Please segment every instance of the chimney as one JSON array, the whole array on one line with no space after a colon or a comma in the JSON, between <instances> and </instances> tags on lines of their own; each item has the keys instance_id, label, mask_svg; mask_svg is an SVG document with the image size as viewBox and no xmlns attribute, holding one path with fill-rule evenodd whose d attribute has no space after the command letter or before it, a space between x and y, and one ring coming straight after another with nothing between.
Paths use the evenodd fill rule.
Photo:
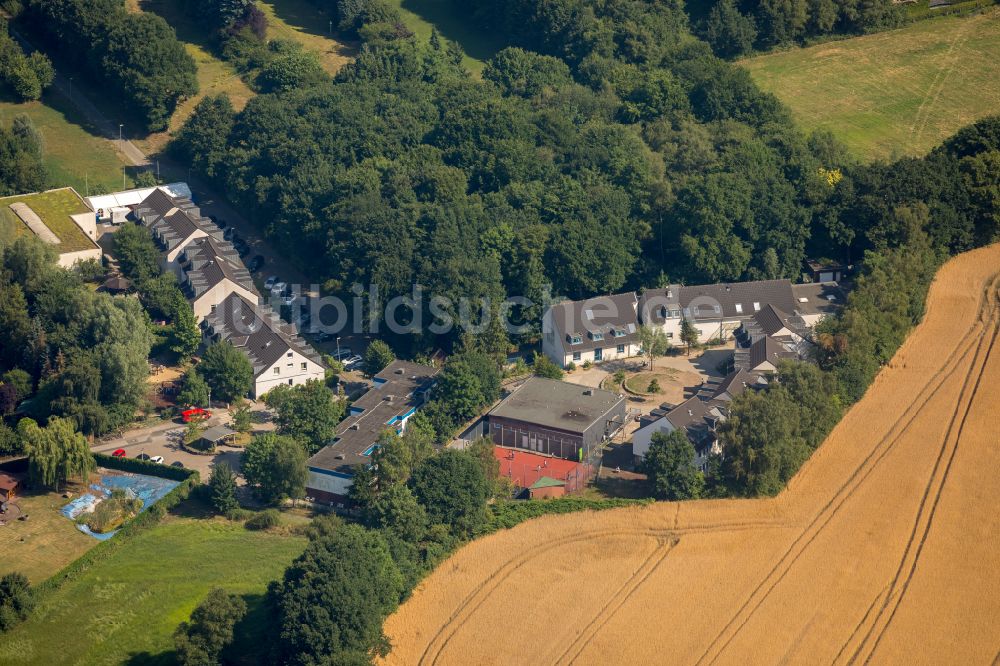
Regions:
<instances>
[{"instance_id":1,"label":"chimney","mask_svg":"<svg viewBox=\"0 0 1000 666\"><path fill-rule=\"evenodd\" d=\"M587 389L583 391L583 395L587 396L591 396L595 395L593 389Z\"/></svg>"}]
</instances>

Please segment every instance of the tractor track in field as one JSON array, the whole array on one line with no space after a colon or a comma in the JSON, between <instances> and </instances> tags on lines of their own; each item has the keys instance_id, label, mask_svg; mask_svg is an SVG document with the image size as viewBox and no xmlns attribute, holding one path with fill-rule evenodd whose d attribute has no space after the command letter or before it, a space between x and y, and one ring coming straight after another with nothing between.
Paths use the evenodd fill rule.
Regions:
<instances>
[{"instance_id":1,"label":"tractor track in field","mask_svg":"<svg viewBox=\"0 0 1000 666\"><path fill-rule=\"evenodd\" d=\"M991 293L998 281L995 275L981 293L977 313L977 324L961 337L947 358L924 386L918 396L891 426L884 437L877 442L870 456L862 462L807 525L761 582L755 587L736 613L711 642L698 660L698 664L713 663L721 656L754 614L793 567L799 558L829 523L843 505L854 493L893 448L924 406L937 395L941 388L958 368L958 363L975 349L982 348L989 324L994 323L998 305L991 300ZM970 374L975 368L974 356Z\"/></svg>"}]
</instances>

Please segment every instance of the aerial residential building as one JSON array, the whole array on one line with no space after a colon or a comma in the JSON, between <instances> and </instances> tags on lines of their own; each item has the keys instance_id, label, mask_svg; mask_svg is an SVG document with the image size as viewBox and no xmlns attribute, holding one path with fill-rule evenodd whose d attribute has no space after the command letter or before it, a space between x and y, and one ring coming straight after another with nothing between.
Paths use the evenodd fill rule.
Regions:
<instances>
[{"instance_id":1,"label":"aerial residential building","mask_svg":"<svg viewBox=\"0 0 1000 666\"><path fill-rule=\"evenodd\" d=\"M234 293L253 303L259 303L260 299L251 277L233 246L225 241L220 241L210 235L194 240L187 245L179 258L179 263L182 273L181 285L189 299L198 322L215 310L225 298Z\"/></svg>"},{"instance_id":2,"label":"aerial residential building","mask_svg":"<svg viewBox=\"0 0 1000 666\"><path fill-rule=\"evenodd\" d=\"M683 430L694 447L696 454L695 465L704 470L710 455L721 453L717 432L718 427L728 418L730 401L748 389L765 385L767 380L754 373L738 370L731 373L717 385L711 387L711 391L701 392L678 405L665 404L641 417L639 429L633 433L633 456L639 461L645 457L655 433L668 433L678 429Z\"/></svg>"},{"instance_id":3,"label":"aerial residential building","mask_svg":"<svg viewBox=\"0 0 1000 666\"><path fill-rule=\"evenodd\" d=\"M627 411L624 397L612 392L545 378L533 377L526 381L498 404L487 416L487 425L490 438L495 444L506 447L523 449L570 460L582 461L587 460L624 426Z\"/></svg>"},{"instance_id":4,"label":"aerial residential building","mask_svg":"<svg viewBox=\"0 0 1000 666\"><path fill-rule=\"evenodd\" d=\"M201 215L200 210L190 199L183 199L170 196L164 189L156 188L135 207L134 216L150 230L164 253L162 264L165 270L172 270L180 279L182 275L179 258L184 249L196 239L211 236L218 242L224 242L223 231L209 219Z\"/></svg>"},{"instance_id":5,"label":"aerial residential building","mask_svg":"<svg viewBox=\"0 0 1000 666\"><path fill-rule=\"evenodd\" d=\"M259 398L272 388L280 384L295 385L302 384L312 379L324 379L325 372L319 356L312 347L299 336L294 325L285 323L269 308L247 299L237 293L232 293L202 320L202 325L207 345L226 340L248 357L254 369L253 397Z\"/></svg>"},{"instance_id":6,"label":"aerial residential building","mask_svg":"<svg viewBox=\"0 0 1000 666\"><path fill-rule=\"evenodd\" d=\"M308 460L307 495L320 503L343 504L352 486L356 466L370 465L378 440L385 431L403 432L410 417L427 401L437 373L437 368L399 360L395 360L373 378L373 387L351 404L349 414L338 426L334 440Z\"/></svg>"},{"instance_id":7,"label":"aerial residential building","mask_svg":"<svg viewBox=\"0 0 1000 666\"><path fill-rule=\"evenodd\" d=\"M564 367L571 363L596 362L638 356L640 346L637 310L638 299L633 291L621 294L595 298L583 301L566 301L551 306L543 315L543 352L557 365Z\"/></svg>"},{"instance_id":8,"label":"aerial residential building","mask_svg":"<svg viewBox=\"0 0 1000 666\"><path fill-rule=\"evenodd\" d=\"M793 285L787 280L766 280L749 282L691 286L673 285L663 288L645 290L640 296L633 292L596 297L583 301L566 301L550 306L543 316L543 353L563 368L571 362L597 362L640 355L639 326L644 325L662 329L671 345L681 345L682 322L686 319L699 331L699 342L727 340L749 319L769 308L797 317L808 329L843 304L842 295L836 283Z\"/></svg>"},{"instance_id":9,"label":"aerial residential building","mask_svg":"<svg viewBox=\"0 0 1000 666\"><path fill-rule=\"evenodd\" d=\"M133 209L157 189L162 189L172 198L191 200L193 196L187 183L181 182L166 184L153 187L138 188L106 194L89 196L85 200L99 222L115 224L122 224L131 213Z\"/></svg>"}]
</instances>

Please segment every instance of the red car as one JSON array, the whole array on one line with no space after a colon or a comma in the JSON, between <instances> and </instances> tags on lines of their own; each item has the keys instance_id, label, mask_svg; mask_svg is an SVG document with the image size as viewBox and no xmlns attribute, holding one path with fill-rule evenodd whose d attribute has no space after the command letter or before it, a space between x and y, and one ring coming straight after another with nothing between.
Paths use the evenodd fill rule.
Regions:
<instances>
[{"instance_id":1,"label":"red car","mask_svg":"<svg viewBox=\"0 0 1000 666\"><path fill-rule=\"evenodd\" d=\"M120 448L115 450L112 454L112 456L118 458L122 458L126 457L126 451Z\"/></svg>"},{"instance_id":2,"label":"red car","mask_svg":"<svg viewBox=\"0 0 1000 666\"><path fill-rule=\"evenodd\" d=\"M204 420L211 417L211 412L202 408L193 408L183 411L181 414L183 422L188 423L194 420Z\"/></svg>"}]
</instances>

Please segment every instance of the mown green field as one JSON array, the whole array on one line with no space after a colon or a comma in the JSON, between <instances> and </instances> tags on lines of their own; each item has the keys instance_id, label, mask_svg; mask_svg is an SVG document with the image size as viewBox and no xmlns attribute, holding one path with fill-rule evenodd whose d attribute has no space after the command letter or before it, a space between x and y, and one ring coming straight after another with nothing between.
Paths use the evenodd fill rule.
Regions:
<instances>
[{"instance_id":1,"label":"mown green field","mask_svg":"<svg viewBox=\"0 0 1000 666\"><path fill-rule=\"evenodd\" d=\"M274 534L248 531L242 525L219 518L172 517L136 537L89 570L43 598L36 612L24 623L0 637L0 664L72 664L173 663L172 634L178 624L186 620L212 587L219 586L244 596L250 608L249 621L260 623L263 595L269 581L279 578L286 567L304 549L305 539L282 532Z\"/></svg>"},{"instance_id":2,"label":"mown green field","mask_svg":"<svg viewBox=\"0 0 1000 666\"><path fill-rule=\"evenodd\" d=\"M43 138L44 161L48 169L50 182L53 187L72 186L82 195L86 196L87 190L101 185L107 191L121 189L123 161L115 150L112 143L101 137L65 98L54 92L48 92L41 102L16 103L7 99L0 99L0 123L9 126L15 116L22 114L27 115L39 130ZM134 170L128 169L129 185Z\"/></svg>"},{"instance_id":3,"label":"mown green field","mask_svg":"<svg viewBox=\"0 0 1000 666\"><path fill-rule=\"evenodd\" d=\"M797 122L805 129L827 128L852 149L858 157L868 160L923 154L959 129L986 115L1000 112L1000 6L970 17L946 17L920 21L902 29L756 57L742 62L763 89L773 92L791 108Z\"/></svg>"}]
</instances>

